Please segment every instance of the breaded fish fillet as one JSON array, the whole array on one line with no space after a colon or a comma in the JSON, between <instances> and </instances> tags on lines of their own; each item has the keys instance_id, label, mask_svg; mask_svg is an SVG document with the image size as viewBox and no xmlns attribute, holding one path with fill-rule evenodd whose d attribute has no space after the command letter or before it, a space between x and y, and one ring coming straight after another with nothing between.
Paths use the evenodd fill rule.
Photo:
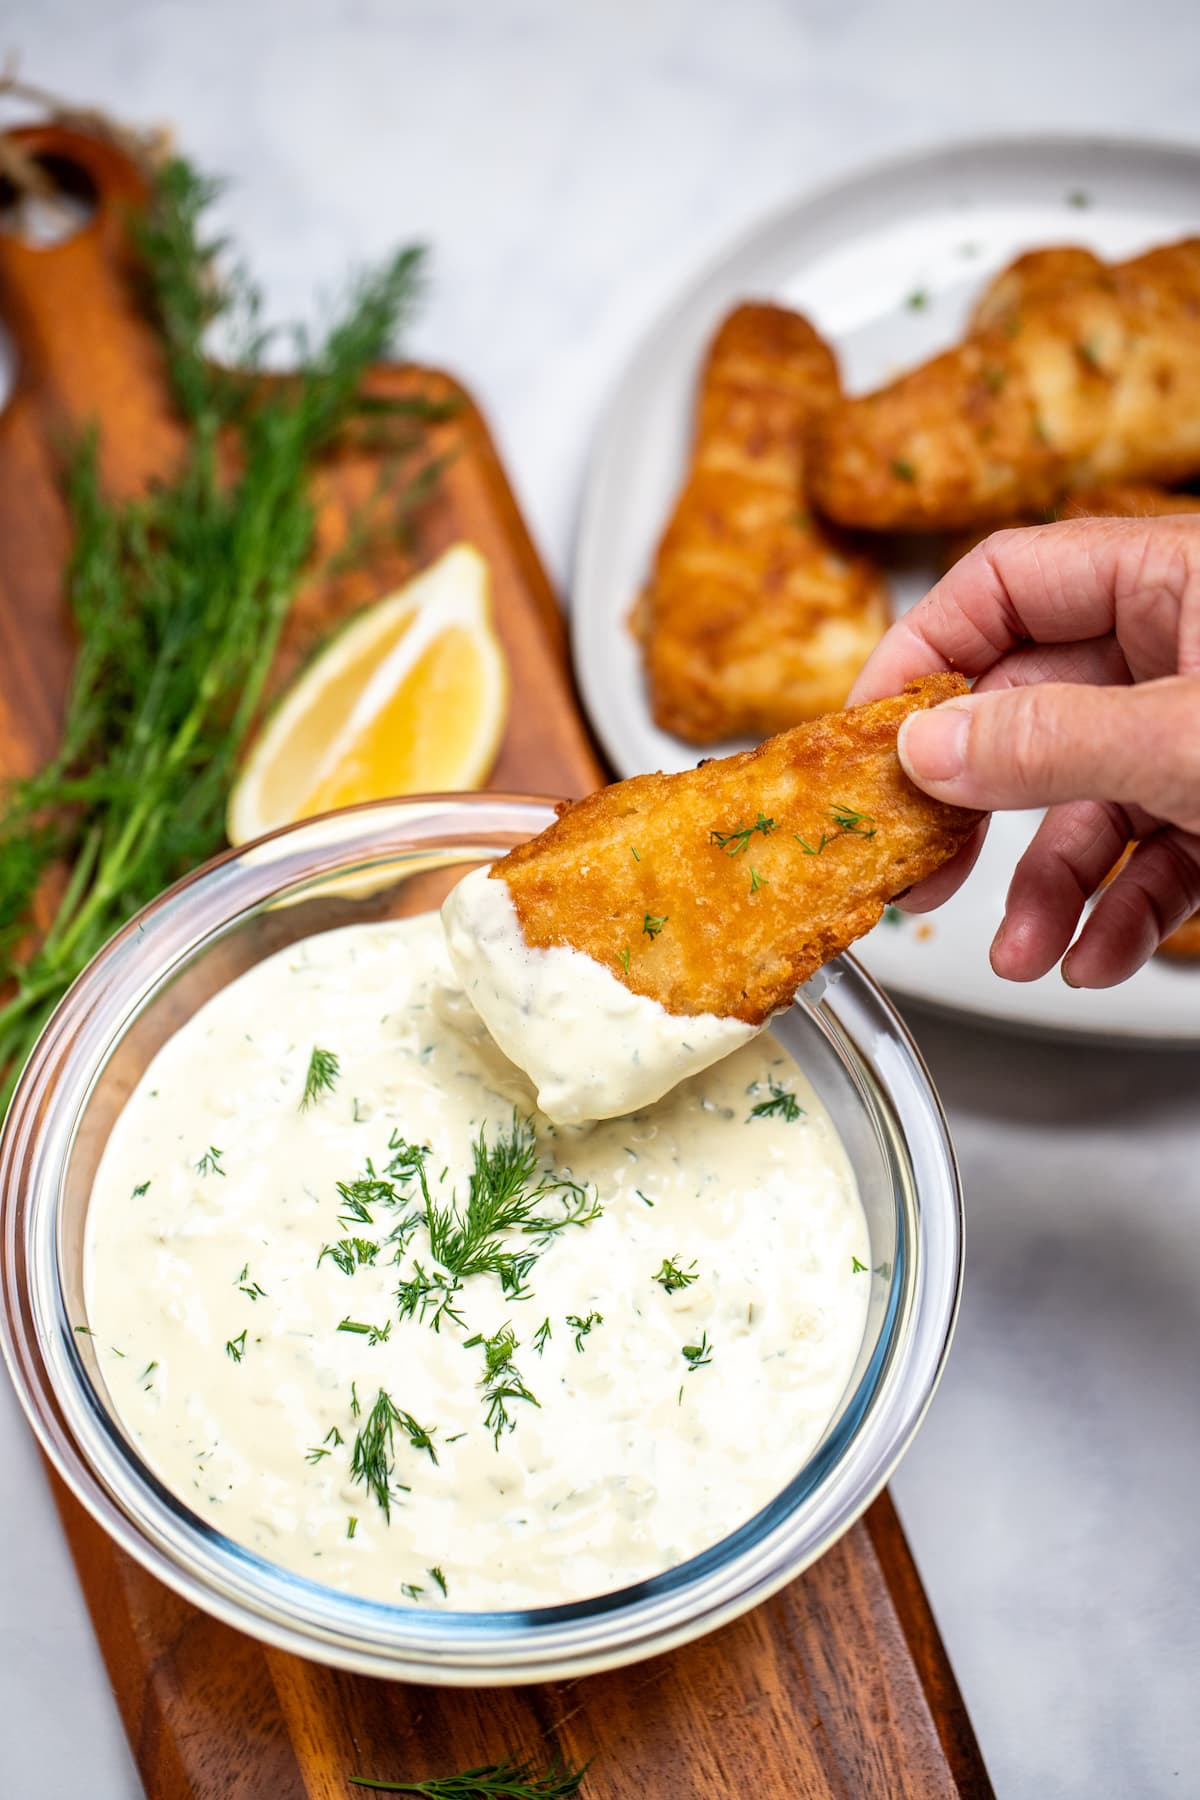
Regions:
<instances>
[{"instance_id":1,"label":"breaded fish fillet","mask_svg":"<svg viewBox=\"0 0 1200 1800\"><path fill-rule=\"evenodd\" d=\"M841 524L886 529L954 529L1045 510L1069 490L1110 483L1180 481L1200 469L1200 239L1187 239L1122 263L1074 268L1053 281L1047 263L995 283L983 315L993 321L969 332L964 342L873 394L834 407L815 428L810 487L820 507Z\"/></svg>"},{"instance_id":2,"label":"breaded fish fillet","mask_svg":"<svg viewBox=\"0 0 1200 1800\"><path fill-rule=\"evenodd\" d=\"M886 902L935 870L966 840L979 815L932 800L909 783L896 756L896 734L905 716L968 690L962 677L945 673L911 682L903 695L833 714L770 739L759 748L672 775L646 774L619 783L566 807L553 826L494 865L490 877L506 881L524 938L531 947L566 945L605 965L628 988L681 1015L708 1013L757 1025L789 1002L802 982L876 923Z\"/></svg>"},{"instance_id":3,"label":"breaded fish fillet","mask_svg":"<svg viewBox=\"0 0 1200 1800\"><path fill-rule=\"evenodd\" d=\"M657 551L653 574L637 610L636 629L642 638L654 716L659 725L693 743L708 744L739 735L764 736L841 705L855 676L889 622L886 592L880 573L863 557L841 545L812 517L804 493L804 438L811 421L840 397L834 354L803 317L778 306L750 304L737 307L717 332L703 373L689 474Z\"/></svg>"}]
</instances>

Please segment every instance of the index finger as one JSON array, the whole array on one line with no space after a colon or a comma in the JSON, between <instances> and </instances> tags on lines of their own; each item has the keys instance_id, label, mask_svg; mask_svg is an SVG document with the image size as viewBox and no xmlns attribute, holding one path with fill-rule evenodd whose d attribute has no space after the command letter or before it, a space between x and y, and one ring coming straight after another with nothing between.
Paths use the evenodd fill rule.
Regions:
<instances>
[{"instance_id":1,"label":"index finger","mask_svg":"<svg viewBox=\"0 0 1200 1800\"><path fill-rule=\"evenodd\" d=\"M1115 631L1120 606L1140 597L1173 600L1178 611L1186 568L1200 561L1195 535L1182 519L1096 519L1075 520L994 533L954 566L916 606L890 629L864 666L848 699L853 704L895 693L914 677L951 668L973 678L986 672L1017 645L1031 641L1051 644L1101 638ZM1190 540L1190 554L1180 555L1184 536Z\"/></svg>"}]
</instances>

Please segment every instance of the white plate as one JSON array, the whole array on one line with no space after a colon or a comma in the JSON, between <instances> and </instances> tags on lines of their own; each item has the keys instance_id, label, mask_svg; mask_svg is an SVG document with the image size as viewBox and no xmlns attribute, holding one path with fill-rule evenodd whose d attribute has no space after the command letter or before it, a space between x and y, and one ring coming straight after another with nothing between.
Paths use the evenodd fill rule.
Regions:
<instances>
[{"instance_id":1,"label":"white plate","mask_svg":"<svg viewBox=\"0 0 1200 1800\"><path fill-rule=\"evenodd\" d=\"M683 473L696 377L705 346L722 315L741 298L775 299L804 311L837 348L848 392L863 392L955 340L982 281L1025 248L1078 241L1109 257L1130 255L1158 242L1200 230L1200 150L1145 142L1047 137L967 143L892 162L804 200L764 223L704 273L647 335L619 387L590 469L576 553L572 602L572 635L576 675L592 723L619 774L690 767L698 751L656 728L648 711L639 655L626 621ZM855 949L865 966L894 993L1019 1028L1103 1037L1200 1045L1200 970L1157 962L1131 981L1107 992L1074 993L1055 974L1021 987L994 977L986 956L1014 861L1029 837L1034 815L997 816L981 863L957 898L930 918L928 935L916 924L882 925ZM917 549L907 567L891 569L894 604L901 610L919 597L939 571ZM928 301L918 308L907 303L918 290Z\"/></svg>"}]
</instances>

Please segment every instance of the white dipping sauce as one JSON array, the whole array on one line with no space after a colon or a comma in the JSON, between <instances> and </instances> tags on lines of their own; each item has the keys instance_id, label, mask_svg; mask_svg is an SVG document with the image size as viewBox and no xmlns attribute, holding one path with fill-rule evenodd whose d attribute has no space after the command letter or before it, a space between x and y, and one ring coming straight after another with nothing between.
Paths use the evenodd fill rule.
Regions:
<instances>
[{"instance_id":1,"label":"white dipping sauce","mask_svg":"<svg viewBox=\"0 0 1200 1800\"><path fill-rule=\"evenodd\" d=\"M628 990L607 967L568 946L534 947L526 941L506 882L481 866L459 882L446 899L442 914L450 956L461 985L498 1046L532 1081L540 1110L557 1123L575 1123L613 1117L650 1105L688 1076L707 1068L753 1038L759 1028L732 1017L670 1014L660 1003Z\"/></svg>"},{"instance_id":2,"label":"white dipping sauce","mask_svg":"<svg viewBox=\"0 0 1200 1800\"><path fill-rule=\"evenodd\" d=\"M860 1346L868 1301L868 1235L847 1155L813 1091L770 1035L759 1037L646 1111L586 1128L562 1128L535 1114L538 1166L582 1185L583 1195L547 1194L536 1205L542 1218L599 1201L603 1216L538 1237L508 1232L503 1249L535 1256L520 1294L506 1293L496 1272L471 1274L451 1299L463 1322L399 1317L397 1284L438 1273L416 1179L391 1181L400 1203L372 1200L369 1223L347 1213L368 1163L383 1177L403 1141L421 1147L433 1205L465 1208L478 1133L492 1147L534 1110L527 1081L492 1045L456 986L436 914L304 939L220 990L156 1055L117 1121L97 1174L85 1232L86 1322L123 1426L155 1474L212 1526L273 1562L333 1587L375 1599L472 1610L549 1605L613 1590L684 1561L744 1522L784 1487L819 1441L843 1394ZM509 1396L506 1423L489 1429L484 1347L465 1343L508 1326L518 1341L493 1388L516 1372L530 1399ZM351 1463L381 1391L396 1410L382 1465L388 1509ZM314 1046L338 1057L333 1084L300 1108ZM320 1251L346 1240L352 1274Z\"/></svg>"}]
</instances>

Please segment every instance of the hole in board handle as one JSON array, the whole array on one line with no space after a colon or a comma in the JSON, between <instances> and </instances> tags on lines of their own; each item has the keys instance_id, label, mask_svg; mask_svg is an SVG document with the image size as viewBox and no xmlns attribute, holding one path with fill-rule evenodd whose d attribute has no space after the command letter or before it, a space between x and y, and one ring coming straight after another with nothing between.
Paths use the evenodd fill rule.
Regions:
<instances>
[{"instance_id":1,"label":"hole in board handle","mask_svg":"<svg viewBox=\"0 0 1200 1800\"><path fill-rule=\"evenodd\" d=\"M47 153L34 155L30 160L46 180L47 192L32 192L20 189L11 176L0 176L0 232L19 238L29 247L41 250L53 249L71 240L90 224L98 209L97 189L90 174L70 158Z\"/></svg>"}]
</instances>

